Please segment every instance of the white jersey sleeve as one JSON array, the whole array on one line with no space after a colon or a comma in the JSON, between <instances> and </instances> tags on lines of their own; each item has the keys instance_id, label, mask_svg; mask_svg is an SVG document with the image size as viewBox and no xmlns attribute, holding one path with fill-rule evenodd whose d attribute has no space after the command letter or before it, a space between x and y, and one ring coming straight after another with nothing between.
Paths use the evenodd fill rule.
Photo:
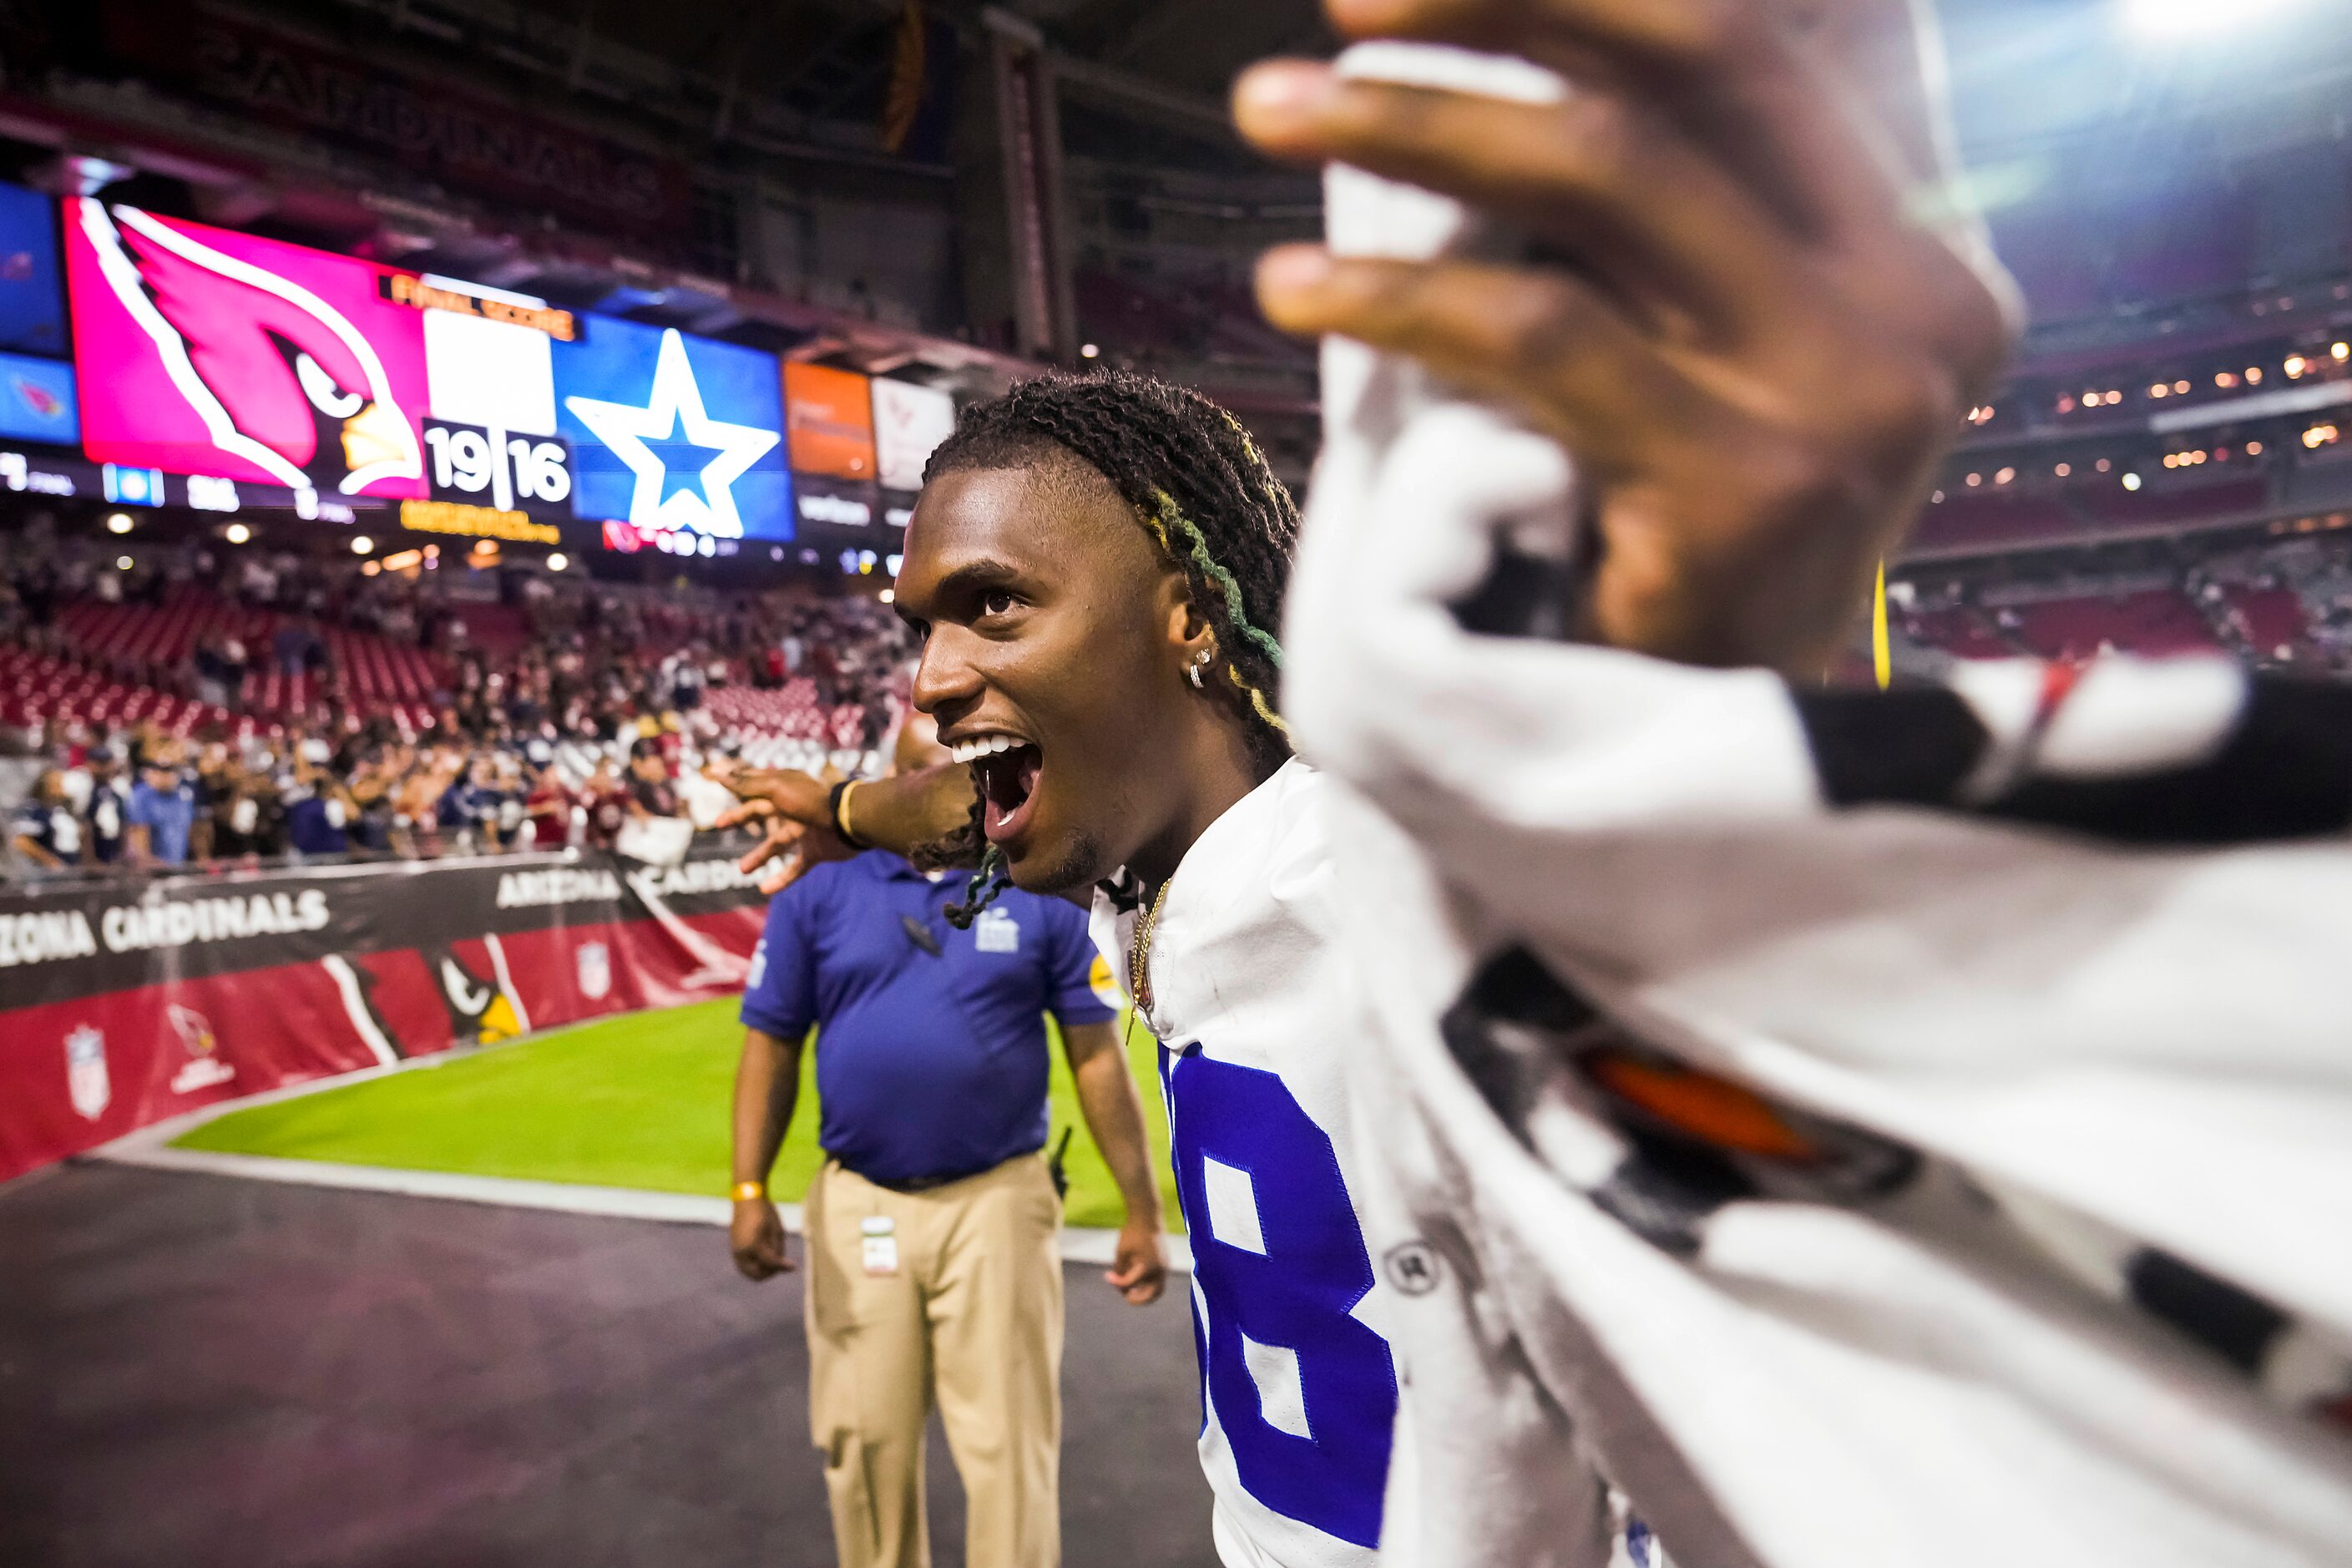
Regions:
<instances>
[{"instance_id":1,"label":"white jersey sleeve","mask_svg":"<svg viewBox=\"0 0 2352 1568\"><path fill-rule=\"evenodd\" d=\"M2127 1563L2142 1567L2341 1562L2352 1525L2352 1249L2324 1241L2352 1230L2352 994L2337 979L2352 932L2347 695L2247 680L2224 662L1968 668L1949 689L1854 696L1795 690L1762 672L1702 672L1472 624L1500 573L1571 557L1570 468L1552 446L1357 344L1325 348L1325 442L1286 613L1285 706L1305 755L1345 784L1332 813L1339 908L1365 998L1356 1142L1381 1154L1359 1187L1376 1255L1417 1247L1433 1283L1391 1316L1404 1393L1383 1560L1431 1568L1517 1568L1591 1528L1591 1467L1622 1489L1684 1568L1925 1568ZM1335 173L1329 206L1335 245L1406 233L1414 255L1465 242L1430 202Z\"/></svg>"}]
</instances>

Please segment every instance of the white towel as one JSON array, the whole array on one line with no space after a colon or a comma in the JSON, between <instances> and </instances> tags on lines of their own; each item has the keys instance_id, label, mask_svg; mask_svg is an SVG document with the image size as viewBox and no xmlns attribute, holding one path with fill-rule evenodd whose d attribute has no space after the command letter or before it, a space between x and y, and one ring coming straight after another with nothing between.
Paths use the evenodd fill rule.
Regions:
<instances>
[{"instance_id":1,"label":"white towel","mask_svg":"<svg viewBox=\"0 0 2352 1568\"><path fill-rule=\"evenodd\" d=\"M2221 661L2104 662L2079 676L2026 662L1967 668L1954 689L1846 695L1795 691L1767 673L1697 671L1589 647L1468 634L1454 612L1499 555L1570 557L1572 466L1554 446L1359 344L1324 348L1325 441L1288 601L1285 703L1305 755L1353 786L1349 879L1367 1001L1360 1138L1391 1152L1372 1250L1423 1246L1450 1267L1396 1329L1406 1388L1384 1553L1403 1564L1583 1563L1585 1546L1544 1546L1548 1510L1578 1517L1570 1471L1590 1463L1627 1493L1683 1568L2352 1563L2352 697L2249 679ZM1442 200L1339 170L1327 193L1334 247L1408 255L1509 245ZM1528 99L1549 90L1527 65L1391 44L1342 57L1346 68Z\"/></svg>"}]
</instances>

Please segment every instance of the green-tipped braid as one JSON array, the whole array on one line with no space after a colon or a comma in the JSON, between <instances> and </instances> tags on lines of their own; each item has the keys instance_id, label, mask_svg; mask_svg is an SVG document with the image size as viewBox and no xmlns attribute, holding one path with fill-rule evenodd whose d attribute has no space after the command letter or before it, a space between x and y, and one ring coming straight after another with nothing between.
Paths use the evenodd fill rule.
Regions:
<instances>
[{"instance_id":1,"label":"green-tipped braid","mask_svg":"<svg viewBox=\"0 0 2352 1568\"><path fill-rule=\"evenodd\" d=\"M1155 491L1161 521L1183 535L1190 557L1223 593L1230 619L1235 629L1255 643L1278 669L1284 658L1278 640L1248 620L1240 586L1231 572L1214 559L1200 529L1182 511L1164 490ZM1164 546L1169 543L1165 531L1158 530Z\"/></svg>"}]
</instances>

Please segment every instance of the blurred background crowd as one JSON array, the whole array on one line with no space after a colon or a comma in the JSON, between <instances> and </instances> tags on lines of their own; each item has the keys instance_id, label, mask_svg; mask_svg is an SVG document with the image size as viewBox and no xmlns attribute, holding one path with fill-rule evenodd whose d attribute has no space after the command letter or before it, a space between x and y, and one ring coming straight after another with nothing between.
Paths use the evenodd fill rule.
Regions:
<instances>
[{"instance_id":1,"label":"blurred background crowd","mask_svg":"<svg viewBox=\"0 0 2352 1568\"><path fill-rule=\"evenodd\" d=\"M405 570L335 555L151 549L122 568L100 542L33 531L0 539L0 784L11 877L344 856L417 857L616 846L634 822L678 817L708 828L726 797L699 770L718 757L853 771L866 767L903 707L910 645L891 611L877 601L793 580L760 594L599 583L539 563L481 567L414 550Z\"/></svg>"}]
</instances>

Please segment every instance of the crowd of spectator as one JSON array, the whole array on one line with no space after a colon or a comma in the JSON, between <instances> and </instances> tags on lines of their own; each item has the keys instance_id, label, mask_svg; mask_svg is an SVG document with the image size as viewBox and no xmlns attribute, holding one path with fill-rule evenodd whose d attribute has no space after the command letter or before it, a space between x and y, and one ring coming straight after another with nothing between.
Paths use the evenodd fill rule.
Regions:
<instances>
[{"instance_id":1,"label":"crowd of spectator","mask_svg":"<svg viewBox=\"0 0 2352 1568\"><path fill-rule=\"evenodd\" d=\"M2326 531L2261 539L2163 537L1916 569L1890 584L1890 622L1897 641L1969 658L2048 657L2083 658L2114 651L2154 655L2198 651L2226 651L2252 667L2341 677L2352 673L2352 533Z\"/></svg>"},{"instance_id":2,"label":"crowd of spectator","mask_svg":"<svg viewBox=\"0 0 2352 1568\"><path fill-rule=\"evenodd\" d=\"M48 716L0 742L16 758L5 789L10 874L348 856L420 857L573 847L625 848L632 824L669 817L707 826L727 798L701 767L760 744L760 734L714 713L713 694L735 684L772 691L804 680L823 711L843 716L840 749L868 753L880 745L902 701L909 647L895 616L873 600L793 588L722 595L677 584L657 591L521 568L365 573L359 562L194 548L147 550L126 570L100 550L52 540L32 549L22 536L0 542L0 641L72 657L123 679L237 713L263 660L309 676L302 710L175 733L151 721L107 725ZM272 615L267 647L211 634L183 661L142 662L69 644L60 616L79 598L159 603L190 586ZM325 625L373 633L427 653L437 685L422 722L354 700L319 631ZM470 625L491 620L499 635L485 638Z\"/></svg>"}]
</instances>

